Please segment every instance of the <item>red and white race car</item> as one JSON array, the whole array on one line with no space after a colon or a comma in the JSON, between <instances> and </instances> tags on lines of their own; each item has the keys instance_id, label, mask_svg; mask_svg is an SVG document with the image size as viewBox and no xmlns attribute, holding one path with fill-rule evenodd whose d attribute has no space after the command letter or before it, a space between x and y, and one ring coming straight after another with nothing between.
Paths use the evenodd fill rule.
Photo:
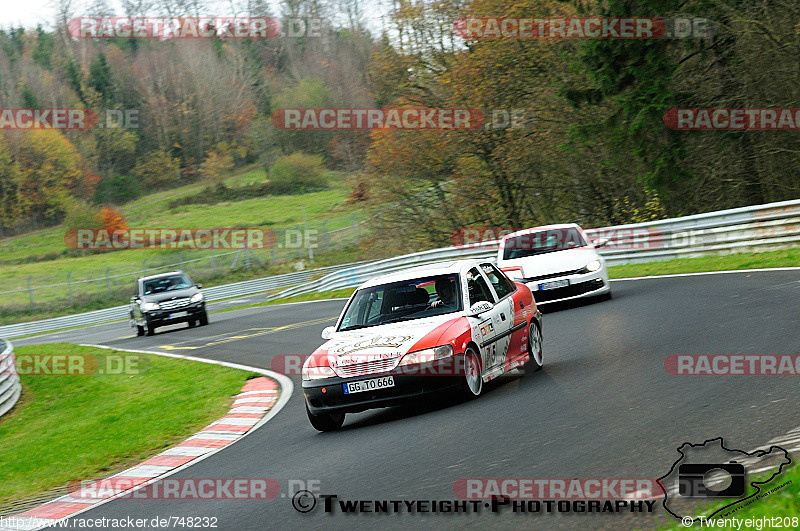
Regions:
<instances>
[{"instance_id":1,"label":"red and white race car","mask_svg":"<svg viewBox=\"0 0 800 531\"><path fill-rule=\"evenodd\" d=\"M542 318L528 287L511 281L490 262L463 260L420 267L370 280L357 289L350 298L335 326L324 329L321 336L328 340L305 361L302 372L302 383L308 416L313 426L320 431L336 430L342 426L346 413L387 406L436 392L459 392L468 398L481 395L483 383L517 367L531 374L542 367Z\"/></svg>"}]
</instances>

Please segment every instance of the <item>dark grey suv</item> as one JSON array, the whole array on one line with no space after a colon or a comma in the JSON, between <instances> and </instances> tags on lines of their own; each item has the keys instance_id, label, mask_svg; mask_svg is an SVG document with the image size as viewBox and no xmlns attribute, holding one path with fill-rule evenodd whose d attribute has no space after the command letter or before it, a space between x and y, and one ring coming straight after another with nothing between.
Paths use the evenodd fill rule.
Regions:
<instances>
[{"instance_id":1,"label":"dark grey suv","mask_svg":"<svg viewBox=\"0 0 800 531\"><path fill-rule=\"evenodd\" d=\"M180 271L138 278L136 286L136 294L131 298L130 309L130 322L132 327L136 328L137 336L148 335L153 335L156 327L185 322L191 327L208 324L208 318L204 297L199 284L194 284L186 274Z\"/></svg>"}]
</instances>

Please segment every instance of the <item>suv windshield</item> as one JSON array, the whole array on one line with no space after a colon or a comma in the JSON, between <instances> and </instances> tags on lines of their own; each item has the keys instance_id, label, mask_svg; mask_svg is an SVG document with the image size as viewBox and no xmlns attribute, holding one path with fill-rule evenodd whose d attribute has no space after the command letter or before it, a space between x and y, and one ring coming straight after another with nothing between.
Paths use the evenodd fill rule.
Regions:
<instances>
[{"instance_id":1,"label":"suv windshield","mask_svg":"<svg viewBox=\"0 0 800 531\"><path fill-rule=\"evenodd\" d=\"M535 232L522 234L507 238L504 242L504 250L503 259L513 259L587 246L586 242L581 233L576 227L567 228L551 229Z\"/></svg>"},{"instance_id":2,"label":"suv windshield","mask_svg":"<svg viewBox=\"0 0 800 531\"><path fill-rule=\"evenodd\" d=\"M342 320L339 331L350 330L394 322L410 320L456 312L463 309L459 278L457 274L426 277L381 285L359 290L348 307Z\"/></svg>"},{"instance_id":3,"label":"suv windshield","mask_svg":"<svg viewBox=\"0 0 800 531\"><path fill-rule=\"evenodd\" d=\"M192 286L190 279L185 274L176 274L157 278L144 281L143 286L143 294L145 295L188 288Z\"/></svg>"}]
</instances>

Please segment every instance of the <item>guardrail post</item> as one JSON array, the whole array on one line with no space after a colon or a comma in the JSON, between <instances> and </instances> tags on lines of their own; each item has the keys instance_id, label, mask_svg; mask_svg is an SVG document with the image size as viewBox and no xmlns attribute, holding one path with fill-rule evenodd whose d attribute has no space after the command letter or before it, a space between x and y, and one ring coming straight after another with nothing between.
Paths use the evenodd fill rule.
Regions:
<instances>
[{"instance_id":1,"label":"guardrail post","mask_svg":"<svg viewBox=\"0 0 800 531\"><path fill-rule=\"evenodd\" d=\"M71 279L71 271L67 271L67 275L68 297L70 302L70 306L74 304L72 288Z\"/></svg>"},{"instance_id":2,"label":"guardrail post","mask_svg":"<svg viewBox=\"0 0 800 531\"><path fill-rule=\"evenodd\" d=\"M322 220L323 243L323 252L327 252L329 249L329 237L327 229L327 219Z\"/></svg>"},{"instance_id":3,"label":"guardrail post","mask_svg":"<svg viewBox=\"0 0 800 531\"><path fill-rule=\"evenodd\" d=\"M111 296L110 276L110 267L106 267L105 274L106 286L107 294Z\"/></svg>"},{"instance_id":4,"label":"guardrail post","mask_svg":"<svg viewBox=\"0 0 800 531\"><path fill-rule=\"evenodd\" d=\"M29 302L31 310L34 308L34 300L33 291L31 283L32 277L30 274L27 279L27 289L29 296Z\"/></svg>"},{"instance_id":5,"label":"guardrail post","mask_svg":"<svg viewBox=\"0 0 800 531\"><path fill-rule=\"evenodd\" d=\"M183 251L180 251L179 254L179 269L182 270L183 270Z\"/></svg>"},{"instance_id":6,"label":"guardrail post","mask_svg":"<svg viewBox=\"0 0 800 531\"><path fill-rule=\"evenodd\" d=\"M147 271L147 259L145 258L142 263L142 276L148 276L146 275Z\"/></svg>"},{"instance_id":7,"label":"guardrail post","mask_svg":"<svg viewBox=\"0 0 800 531\"><path fill-rule=\"evenodd\" d=\"M0 372L0 404L0 417L11 410L17 402L21 394L22 389L16 365L15 355L13 350L13 346L10 342L0 339L0 366L5 365L5 369Z\"/></svg>"},{"instance_id":8,"label":"guardrail post","mask_svg":"<svg viewBox=\"0 0 800 531\"><path fill-rule=\"evenodd\" d=\"M355 245L358 246L359 244L358 226L357 224L355 212L352 216L352 222L354 241Z\"/></svg>"},{"instance_id":9,"label":"guardrail post","mask_svg":"<svg viewBox=\"0 0 800 531\"><path fill-rule=\"evenodd\" d=\"M216 273L216 260L215 251L212 247L211 254L211 260L212 270L215 275Z\"/></svg>"},{"instance_id":10,"label":"guardrail post","mask_svg":"<svg viewBox=\"0 0 800 531\"><path fill-rule=\"evenodd\" d=\"M303 255L302 251L303 241L303 237L300 231L300 225L298 224L295 228L295 234L300 234L300 242L298 242L296 253L295 253L297 258L301 258Z\"/></svg>"}]
</instances>

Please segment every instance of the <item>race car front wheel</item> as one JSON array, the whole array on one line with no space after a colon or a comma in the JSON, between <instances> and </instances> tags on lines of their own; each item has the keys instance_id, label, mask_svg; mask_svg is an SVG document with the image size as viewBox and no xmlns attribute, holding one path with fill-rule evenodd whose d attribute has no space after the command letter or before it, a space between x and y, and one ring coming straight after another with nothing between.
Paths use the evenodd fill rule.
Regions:
<instances>
[{"instance_id":1,"label":"race car front wheel","mask_svg":"<svg viewBox=\"0 0 800 531\"><path fill-rule=\"evenodd\" d=\"M543 361L542 335L537 323L532 319L529 326L528 341L529 353L530 357L529 361L524 364L523 371L527 374L531 374L538 371L542 368Z\"/></svg>"},{"instance_id":2,"label":"race car front wheel","mask_svg":"<svg viewBox=\"0 0 800 531\"><path fill-rule=\"evenodd\" d=\"M464 356L464 378L462 382L462 393L465 398L471 398L478 397L482 391L482 383L481 364L480 357L473 347L467 347Z\"/></svg>"},{"instance_id":3,"label":"race car front wheel","mask_svg":"<svg viewBox=\"0 0 800 531\"><path fill-rule=\"evenodd\" d=\"M345 418L345 413L330 413L312 414L306 404L306 409L309 420L315 429L322 432L333 431L338 430L343 425Z\"/></svg>"}]
</instances>

